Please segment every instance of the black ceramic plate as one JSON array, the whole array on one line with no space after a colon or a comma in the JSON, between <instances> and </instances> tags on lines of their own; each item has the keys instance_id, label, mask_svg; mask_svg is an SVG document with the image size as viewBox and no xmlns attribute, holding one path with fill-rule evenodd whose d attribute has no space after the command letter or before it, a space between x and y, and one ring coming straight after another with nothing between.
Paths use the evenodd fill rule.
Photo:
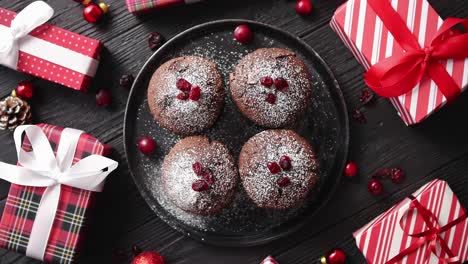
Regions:
<instances>
[{"instance_id":1,"label":"black ceramic plate","mask_svg":"<svg viewBox=\"0 0 468 264\"><path fill-rule=\"evenodd\" d=\"M148 204L162 220L172 227L198 240L217 245L230 246L249 246L268 242L291 233L306 223L313 223L313 216L326 202L338 184L347 154L349 132L347 115L345 103L337 82L329 68L314 50L295 36L274 27L256 22L241 20L222 20L207 23L188 29L170 40L150 57L137 76L129 96L125 117L124 134L127 160L136 185ZM150 114L147 104L147 87L153 73L163 63L172 58L187 55L198 55L216 62L224 77L224 81L228 90L228 75L241 57L261 47L283 47L296 52L306 63L312 76L313 88L313 98L306 114L298 123L291 127L308 140L316 151L321 167L320 179L317 187L311 193L302 207L287 211L275 212L256 208L246 196L241 185L232 206L215 216L198 216L187 213L174 206L165 196L160 183L160 167L165 155L180 137L160 127ZM223 141L237 158L241 147L249 138L264 129L256 126L241 115L228 95L221 117L213 128L204 133L211 138ZM240 24L248 24L254 32L254 41L248 45L243 45L234 40L232 34L235 27ZM153 137L158 147L156 153L149 158L141 154L136 145L138 138L147 135Z\"/></svg>"}]
</instances>

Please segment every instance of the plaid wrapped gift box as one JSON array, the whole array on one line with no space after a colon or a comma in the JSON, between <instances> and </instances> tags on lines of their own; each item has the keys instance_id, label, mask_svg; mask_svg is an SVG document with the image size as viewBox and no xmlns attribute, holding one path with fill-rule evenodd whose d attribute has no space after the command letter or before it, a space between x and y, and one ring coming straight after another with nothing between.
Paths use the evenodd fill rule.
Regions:
<instances>
[{"instance_id":1,"label":"plaid wrapped gift box","mask_svg":"<svg viewBox=\"0 0 468 264\"><path fill-rule=\"evenodd\" d=\"M127 7L129 11L133 13L143 11L147 11L152 9L156 9L168 7L178 5L188 4L203 1L201 0L126 0Z\"/></svg>"},{"instance_id":2,"label":"plaid wrapped gift box","mask_svg":"<svg viewBox=\"0 0 468 264\"><path fill-rule=\"evenodd\" d=\"M60 199L47 246L44 257L44 261L55 263L73 263L76 259L80 245L83 231L88 217L88 213L94 202L95 195L93 192L64 185L62 185L61 190ZM42 195L46 188L44 187L33 187L11 184L4 211L0 223L0 247L10 250L25 254L33 224ZM80 137L72 164L92 154L107 155L110 153L110 147L101 143L95 138L87 134L83 133ZM42 129L49 140L55 152L58 146L63 128L46 124L40 124L38 125ZM23 149L28 150L30 146L26 137L23 142Z\"/></svg>"}]
</instances>

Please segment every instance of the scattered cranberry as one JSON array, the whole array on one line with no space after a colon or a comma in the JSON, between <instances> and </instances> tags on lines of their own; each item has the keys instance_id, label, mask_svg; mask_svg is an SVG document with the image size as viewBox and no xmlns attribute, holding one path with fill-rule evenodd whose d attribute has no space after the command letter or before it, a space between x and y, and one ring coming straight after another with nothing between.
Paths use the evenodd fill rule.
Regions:
<instances>
[{"instance_id":1,"label":"scattered cranberry","mask_svg":"<svg viewBox=\"0 0 468 264\"><path fill-rule=\"evenodd\" d=\"M203 167L200 162L196 161L198 162L196 162L192 164L192 168L195 174L199 176L201 176L203 172Z\"/></svg>"},{"instance_id":2,"label":"scattered cranberry","mask_svg":"<svg viewBox=\"0 0 468 264\"><path fill-rule=\"evenodd\" d=\"M277 183L279 187L286 187L290 185L291 183L290 179L287 177L283 177L279 179L278 178Z\"/></svg>"},{"instance_id":3,"label":"scattered cranberry","mask_svg":"<svg viewBox=\"0 0 468 264\"><path fill-rule=\"evenodd\" d=\"M276 89L282 91L286 88L290 86L289 85L287 81L283 78L278 78L274 80L274 82Z\"/></svg>"},{"instance_id":4,"label":"scattered cranberry","mask_svg":"<svg viewBox=\"0 0 468 264\"><path fill-rule=\"evenodd\" d=\"M385 167L383 168L379 168L372 176L372 178L379 179L387 177L390 177L391 173L391 170L389 168L385 168Z\"/></svg>"},{"instance_id":5,"label":"scattered cranberry","mask_svg":"<svg viewBox=\"0 0 468 264\"><path fill-rule=\"evenodd\" d=\"M163 37L157 32L153 32L149 34L147 39L149 48L152 50L154 50L159 47L162 43L163 41Z\"/></svg>"},{"instance_id":6,"label":"scattered cranberry","mask_svg":"<svg viewBox=\"0 0 468 264\"><path fill-rule=\"evenodd\" d=\"M190 91L189 98L194 101L198 101L200 99L201 95L201 90L199 86L193 86Z\"/></svg>"},{"instance_id":7,"label":"scattered cranberry","mask_svg":"<svg viewBox=\"0 0 468 264\"><path fill-rule=\"evenodd\" d=\"M153 251L144 251L138 255L132 260L131 264L165 264L164 258L158 253Z\"/></svg>"},{"instance_id":8,"label":"scattered cranberry","mask_svg":"<svg viewBox=\"0 0 468 264\"><path fill-rule=\"evenodd\" d=\"M177 99L182 100L187 100L189 98L189 94L185 92L183 92L179 93L176 97Z\"/></svg>"},{"instance_id":9,"label":"scattered cranberry","mask_svg":"<svg viewBox=\"0 0 468 264\"><path fill-rule=\"evenodd\" d=\"M404 176L404 171L402 169L398 168L392 168L391 171L391 175L390 177L393 183L399 183L403 180Z\"/></svg>"},{"instance_id":10,"label":"scattered cranberry","mask_svg":"<svg viewBox=\"0 0 468 264\"><path fill-rule=\"evenodd\" d=\"M277 164L279 163L273 162L268 162L267 165L268 170L269 168L270 173L275 174L279 173L281 171L281 167Z\"/></svg>"},{"instance_id":11,"label":"scattered cranberry","mask_svg":"<svg viewBox=\"0 0 468 264\"><path fill-rule=\"evenodd\" d=\"M328 262L326 263L331 264L344 264L346 261L346 255L344 251L340 249L334 249L328 254L327 258Z\"/></svg>"},{"instance_id":12,"label":"scattered cranberry","mask_svg":"<svg viewBox=\"0 0 468 264\"><path fill-rule=\"evenodd\" d=\"M135 256L139 255L142 251L137 245L133 245L132 248L132 252L134 256Z\"/></svg>"},{"instance_id":13,"label":"scattered cranberry","mask_svg":"<svg viewBox=\"0 0 468 264\"><path fill-rule=\"evenodd\" d=\"M262 77L260 80L261 85L262 85L269 88L273 85L273 79L270 77Z\"/></svg>"},{"instance_id":14,"label":"scattered cranberry","mask_svg":"<svg viewBox=\"0 0 468 264\"><path fill-rule=\"evenodd\" d=\"M125 74L123 75L122 75L119 81L119 83L121 87L126 89L130 89L134 81L134 79L133 75L129 74Z\"/></svg>"},{"instance_id":15,"label":"scattered cranberry","mask_svg":"<svg viewBox=\"0 0 468 264\"><path fill-rule=\"evenodd\" d=\"M352 114L352 117L358 122L362 124L363 124L367 123L367 119L363 113L358 109L355 109Z\"/></svg>"},{"instance_id":16,"label":"scattered cranberry","mask_svg":"<svg viewBox=\"0 0 468 264\"><path fill-rule=\"evenodd\" d=\"M271 104L275 104L276 102L276 95L272 93L268 93L265 99L265 101Z\"/></svg>"},{"instance_id":17,"label":"scattered cranberry","mask_svg":"<svg viewBox=\"0 0 468 264\"><path fill-rule=\"evenodd\" d=\"M281 157L279 163L282 169L286 171L290 170L292 166L290 157L286 155Z\"/></svg>"},{"instance_id":18,"label":"scattered cranberry","mask_svg":"<svg viewBox=\"0 0 468 264\"><path fill-rule=\"evenodd\" d=\"M371 179L368 183L368 190L371 194L376 195L380 195L383 190L383 186L380 180L376 179Z\"/></svg>"},{"instance_id":19,"label":"scattered cranberry","mask_svg":"<svg viewBox=\"0 0 468 264\"><path fill-rule=\"evenodd\" d=\"M23 81L19 83L15 90L16 94L16 96L20 97L22 99L26 100L30 100L33 96L33 84L29 81Z\"/></svg>"},{"instance_id":20,"label":"scattered cranberry","mask_svg":"<svg viewBox=\"0 0 468 264\"><path fill-rule=\"evenodd\" d=\"M110 92L106 89L101 89L96 95L96 104L100 106L106 107L110 105L112 98L112 96Z\"/></svg>"},{"instance_id":21,"label":"scattered cranberry","mask_svg":"<svg viewBox=\"0 0 468 264\"><path fill-rule=\"evenodd\" d=\"M211 186L212 185L214 184L215 180L213 175L212 174L210 170L204 170L202 176L203 180L205 180L207 184Z\"/></svg>"},{"instance_id":22,"label":"scattered cranberry","mask_svg":"<svg viewBox=\"0 0 468 264\"><path fill-rule=\"evenodd\" d=\"M346 166L344 172L345 176L349 177L353 177L357 175L358 167L356 163L352 161L350 161Z\"/></svg>"},{"instance_id":23,"label":"scattered cranberry","mask_svg":"<svg viewBox=\"0 0 468 264\"><path fill-rule=\"evenodd\" d=\"M243 44L247 44L251 42L253 38L253 35L250 29L247 25L240 25L236 27L234 31L234 37L235 39Z\"/></svg>"},{"instance_id":24,"label":"scattered cranberry","mask_svg":"<svg viewBox=\"0 0 468 264\"><path fill-rule=\"evenodd\" d=\"M148 155L152 154L155 150L156 149L156 145L153 139L150 138L145 136L146 137L141 137L138 141L137 146L138 144L138 147L143 154Z\"/></svg>"},{"instance_id":25,"label":"scattered cranberry","mask_svg":"<svg viewBox=\"0 0 468 264\"><path fill-rule=\"evenodd\" d=\"M205 191L209 188L208 183L204 180L195 180L197 181L193 182L192 187L193 190L199 192Z\"/></svg>"},{"instance_id":26,"label":"scattered cranberry","mask_svg":"<svg viewBox=\"0 0 468 264\"><path fill-rule=\"evenodd\" d=\"M177 80L176 85L177 89L178 89L185 92L189 92L191 88L191 84L186 80L182 78Z\"/></svg>"},{"instance_id":27,"label":"scattered cranberry","mask_svg":"<svg viewBox=\"0 0 468 264\"><path fill-rule=\"evenodd\" d=\"M359 98L360 101L362 105L366 105L372 101L374 97L374 95L372 91L366 88L362 90L360 95Z\"/></svg>"},{"instance_id":28,"label":"scattered cranberry","mask_svg":"<svg viewBox=\"0 0 468 264\"><path fill-rule=\"evenodd\" d=\"M296 4L296 11L299 15L304 16L305 16L309 15L312 11L312 4L310 0L298 0Z\"/></svg>"}]
</instances>

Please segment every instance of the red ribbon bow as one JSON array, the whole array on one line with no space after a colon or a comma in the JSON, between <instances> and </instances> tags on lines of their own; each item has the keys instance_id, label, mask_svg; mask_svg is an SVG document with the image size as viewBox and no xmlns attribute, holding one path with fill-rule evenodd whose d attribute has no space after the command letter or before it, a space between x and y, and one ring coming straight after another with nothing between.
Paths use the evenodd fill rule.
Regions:
<instances>
[{"instance_id":1,"label":"red ribbon bow","mask_svg":"<svg viewBox=\"0 0 468 264\"><path fill-rule=\"evenodd\" d=\"M461 89L446 70L439 60L453 59L463 59L468 57L468 33L460 34L454 34L453 27L460 24L468 31L468 19L450 18L446 19L428 46L423 48L419 44L417 38L414 36L400 16L393 8L388 0L368 0L367 2L373 9L395 39L406 52L399 55L394 55L379 62L371 67L365 75L365 82L370 87L378 94L385 97L395 97L405 94L413 89L423 78L425 74L435 82L449 103L452 101L461 93Z\"/></svg>"},{"instance_id":2,"label":"red ribbon bow","mask_svg":"<svg viewBox=\"0 0 468 264\"><path fill-rule=\"evenodd\" d=\"M416 242L405 249L393 258L386 262L386 264L391 264L399 262L407 255L417 250L421 247L428 243L428 247L426 251L424 259L429 259L431 252L441 261L445 263L449 263L460 264L461 262L459 258L451 250L444 239L439 235L442 233L449 230L449 229L465 220L467 217L466 213L441 227L436 216L429 210L422 205L414 196L410 196L411 202L410 208L408 210L401 218L399 222L402 229L405 234L411 237L415 237L419 238ZM409 233L403 226L403 222L406 218L406 217L412 210L416 210L418 214L422 217L428 227L425 231L417 233ZM437 244L439 244L441 249L440 255L437 252ZM442 257L443 253L447 254L449 258Z\"/></svg>"}]
</instances>

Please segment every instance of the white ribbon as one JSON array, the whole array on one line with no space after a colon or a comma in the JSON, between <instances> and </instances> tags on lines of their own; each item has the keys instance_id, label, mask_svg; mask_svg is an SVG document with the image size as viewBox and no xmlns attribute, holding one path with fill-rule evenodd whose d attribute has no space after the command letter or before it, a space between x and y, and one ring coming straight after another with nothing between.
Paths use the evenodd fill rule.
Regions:
<instances>
[{"instance_id":1,"label":"white ribbon","mask_svg":"<svg viewBox=\"0 0 468 264\"><path fill-rule=\"evenodd\" d=\"M42 196L32 228L26 252L27 256L42 260L45 253L60 197L61 185L65 185L94 192L102 191L105 179L109 173L116 169L119 164L115 161L99 155L91 155L80 160L72 166L77 145L82 131L74 129L66 128L62 132L57 151L55 156L49 141L41 128L33 125L23 125L15 129L14 136L18 159L20 166L13 165L0 162L1 179L20 185L38 187L47 187ZM22 133L26 133L33 151L27 152L22 149Z\"/></svg>"},{"instance_id":2,"label":"white ribbon","mask_svg":"<svg viewBox=\"0 0 468 264\"><path fill-rule=\"evenodd\" d=\"M16 15L16 16L12 21L10 27L0 27L0 63L10 68L15 69L17 68L19 49L19 45L18 43L20 39L28 35L34 29L48 21L53 15L54 11L47 3L40 1L36 1L29 5Z\"/></svg>"},{"instance_id":3,"label":"white ribbon","mask_svg":"<svg viewBox=\"0 0 468 264\"><path fill-rule=\"evenodd\" d=\"M0 64L15 70L17 69L19 53L20 50L26 53L47 61L54 63L66 68L85 75L93 77L97 70L99 64L98 60L39 38L28 35L31 31L45 23L53 16L54 10L46 3L42 1L35 1L18 13L11 23L10 27L0 25Z\"/></svg>"}]
</instances>

